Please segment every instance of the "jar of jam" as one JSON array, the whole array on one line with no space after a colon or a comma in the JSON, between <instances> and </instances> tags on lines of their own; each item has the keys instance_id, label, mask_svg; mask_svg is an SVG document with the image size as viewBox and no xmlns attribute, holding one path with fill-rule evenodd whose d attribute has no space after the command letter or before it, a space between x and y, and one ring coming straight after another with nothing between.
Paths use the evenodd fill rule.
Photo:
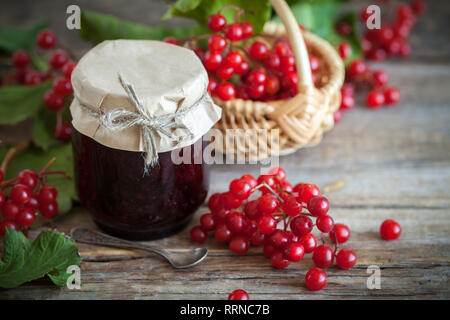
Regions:
<instances>
[{"instance_id":1,"label":"jar of jam","mask_svg":"<svg viewBox=\"0 0 450 320\"><path fill-rule=\"evenodd\" d=\"M208 168L204 161L200 161L205 144L202 138L220 117L220 108L215 105L207 92L208 76L201 63L193 51L184 48L158 41L128 40L114 40L101 43L87 53L79 62L72 74L74 98L70 108L72 116L76 187L81 204L88 210L96 224L104 231L113 235L134 240L144 240L160 238L173 234L183 228L206 198L209 179Z\"/></svg>"}]
</instances>

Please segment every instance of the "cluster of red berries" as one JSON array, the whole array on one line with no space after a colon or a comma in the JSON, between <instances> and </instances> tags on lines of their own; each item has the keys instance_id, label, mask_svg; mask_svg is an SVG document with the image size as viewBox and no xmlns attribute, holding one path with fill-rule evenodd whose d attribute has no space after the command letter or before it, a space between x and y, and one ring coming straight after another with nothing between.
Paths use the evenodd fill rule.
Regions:
<instances>
[{"instance_id":1,"label":"cluster of red berries","mask_svg":"<svg viewBox=\"0 0 450 320\"><path fill-rule=\"evenodd\" d=\"M3 236L8 228L19 231L19 230L26 231L35 222L38 212L43 217L47 219L54 217L58 213L57 190L55 187L48 184L46 177L57 172L45 171L44 169L38 173L29 169L24 169L18 173L16 178L5 181L3 181L4 176L3 171L0 171L0 209L2 218L0 221L0 236ZM5 192L9 188L9 193Z\"/></svg>"},{"instance_id":2,"label":"cluster of red berries","mask_svg":"<svg viewBox=\"0 0 450 320\"><path fill-rule=\"evenodd\" d=\"M253 25L246 21L227 24L225 17L220 12L209 16L207 24L213 34L208 36L208 52L200 47L192 48L200 58L209 74L209 81L208 90L210 94L226 101L236 98L263 101L286 99L295 95L297 91L298 76L296 70L295 59L287 38L268 39L262 34L255 37ZM310 63L313 74L319 69L319 59L310 54ZM174 44L181 44L181 42L171 37L164 40ZM242 14L244 10L237 8L236 21ZM192 42L192 38L187 42L189 46Z\"/></svg>"},{"instance_id":3,"label":"cluster of red berries","mask_svg":"<svg viewBox=\"0 0 450 320\"><path fill-rule=\"evenodd\" d=\"M227 192L214 194L209 198L208 205L211 212L201 216L200 225L192 228L190 233L193 241L203 243L207 238L209 232L214 232L214 238L220 242L228 243L229 249L239 255L245 254L249 249L250 245L263 246L264 255L270 259L272 265L277 268L284 269L292 262L300 262L306 253L313 253L312 258L317 267L309 271L306 277L306 286L312 290L319 290L326 286L326 274L321 268L331 267L336 257L336 264L343 269L351 269L357 262L356 254L351 249L342 249L338 251L338 245L346 242L350 236L350 230L346 225L339 223L335 224L331 216L327 214L329 210L329 203L327 198L321 194L319 189L316 185L308 183L300 183L293 187L286 179L286 171L280 167L271 168L268 175L260 175L257 180L252 176L247 174L238 179L232 181ZM314 226L320 231L322 242L324 242L323 234L327 233L335 244L334 251L327 243L318 245L316 237L312 233ZM261 191L261 196L253 201L248 198L257 190Z\"/></svg>"},{"instance_id":4,"label":"cluster of red berries","mask_svg":"<svg viewBox=\"0 0 450 320\"><path fill-rule=\"evenodd\" d=\"M22 50L15 51L12 56L13 64L16 69L14 78L16 83L27 85L36 85L49 80L54 79L52 89L46 92L43 98L45 106L50 110L59 111L64 107L64 98L72 93L72 87L70 79L72 72L76 65L76 62L70 60L68 53L64 50L60 48L56 48L57 43L55 34L49 30L43 30L37 35L36 42L38 48L42 50L52 50L49 55L48 62L51 68L51 71L41 72L33 69L30 65L31 60L30 56L26 51ZM54 136L61 141L67 141L70 139L71 129L69 123L64 122L60 119L57 119L54 131Z\"/></svg>"}]
</instances>

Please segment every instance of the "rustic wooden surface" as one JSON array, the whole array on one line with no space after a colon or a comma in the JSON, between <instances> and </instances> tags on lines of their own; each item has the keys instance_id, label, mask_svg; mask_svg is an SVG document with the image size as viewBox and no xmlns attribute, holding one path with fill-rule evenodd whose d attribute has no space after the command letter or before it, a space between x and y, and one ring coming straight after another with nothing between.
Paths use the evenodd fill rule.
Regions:
<instances>
[{"instance_id":1,"label":"rustic wooden surface","mask_svg":"<svg viewBox=\"0 0 450 320\"><path fill-rule=\"evenodd\" d=\"M340 189L330 192L331 212L336 221L348 224L352 231L350 241L344 246L354 249L358 256L358 264L351 270L346 271L333 267L327 269L329 283L325 290L314 293L304 287L304 275L313 265L309 254L302 262L293 264L284 270L275 270L261 253L261 248L252 248L246 256L235 256L224 246L210 238L205 244L210 253L205 261L192 269L174 270L164 261L150 254L79 244L80 252L84 260L81 266L82 290L53 287L49 281L41 279L12 290L0 290L0 299L20 298L37 299L225 299L231 291L242 287L255 299L449 299L450 241L450 70L448 41L443 43L448 32L449 4L445 1L432 1L428 16L421 20L413 38L414 54L408 61L391 61L378 65L390 72L392 84L400 87L403 96L401 104L394 108L384 108L375 111L364 108L361 103L353 110L344 114L344 118L333 131L327 134L320 145L282 158L280 164L286 169L291 182L309 181L322 187L344 179L348 181ZM221 165L212 167L211 193L224 190L228 181L245 173L259 174L258 166ZM67 232L76 225L95 227L86 213L81 207L57 222L60 230ZM389 242L381 240L378 231L381 221L392 217L403 226L403 234L398 240ZM189 239L188 228L179 234L153 243L174 250L178 248L197 247ZM368 265L378 265L381 269L381 290L369 290L366 286ZM97 6L126 18L132 9L126 5L127 12L120 14L105 3ZM204 207L199 210L191 225L198 223L199 216L208 210ZM35 17L30 13L24 17L16 17L18 21ZM139 1L138 8L148 6ZM159 14L164 10L155 5ZM141 14L137 20L146 20ZM118 6L122 1L113 1Z\"/></svg>"}]
</instances>

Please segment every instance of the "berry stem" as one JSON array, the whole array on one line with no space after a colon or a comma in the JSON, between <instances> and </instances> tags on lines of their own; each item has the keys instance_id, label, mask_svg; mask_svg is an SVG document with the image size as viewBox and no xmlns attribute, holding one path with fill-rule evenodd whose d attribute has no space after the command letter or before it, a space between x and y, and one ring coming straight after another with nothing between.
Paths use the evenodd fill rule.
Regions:
<instances>
[{"instance_id":1,"label":"berry stem","mask_svg":"<svg viewBox=\"0 0 450 320\"><path fill-rule=\"evenodd\" d=\"M72 178L67 172L63 171L49 171L41 173L42 176L45 175L59 174L64 176L66 179L71 180Z\"/></svg>"},{"instance_id":2,"label":"berry stem","mask_svg":"<svg viewBox=\"0 0 450 320\"><path fill-rule=\"evenodd\" d=\"M2 171L4 175L9 165L9 164L16 155L27 149L30 144L30 140L26 140L12 147L11 147L5 156L0 167L0 171Z\"/></svg>"}]
</instances>

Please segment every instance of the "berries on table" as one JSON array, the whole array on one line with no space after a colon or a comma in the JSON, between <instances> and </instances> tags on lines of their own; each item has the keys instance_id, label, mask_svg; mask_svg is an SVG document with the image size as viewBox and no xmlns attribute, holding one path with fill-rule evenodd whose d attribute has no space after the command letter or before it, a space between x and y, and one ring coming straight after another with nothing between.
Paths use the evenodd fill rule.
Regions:
<instances>
[{"instance_id":1,"label":"berries on table","mask_svg":"<svg viewBox=\"0 0 450 320\"><path fill-rule=\"evenodd\" d=\"M320 268L326 268L332 265L334 260L334 254L333 250L330 246L326 245L321 245L317 246L313 253L313 257L312 258L316 266Z\"/></svg>"},{"instance_id":2,"label":"berries on table","mask_svg":"<svg viewBox=\"0 0 450 320\"><path fill-rule=\"evenodd\" d=\"M333 218L328 215L325 214L318 217L317 217L316 221L316 225L319 230L324 233L328 233L331 232L334 226L334 222Z\"/></svg>"},{"instance_id":3,"label":"berries on table","mask_svg":"<svg viewBox=\"0 0 450 320\"><path fill-rule=\"evenodd\" d=\"M385 97L382 91L377 90L373 90L369 92L366 99L366 103L368 107L373 108L377 108L381 106L385 103Z\"/></svg>"},{"instance_id":4,"label":"berries on table","mask_svg":"<svg viewBox=\"0 0 450 320\"><path fill-rule=\"evenodd\" d=\"M353 250L345 248L339 251L336 256L336 263L340 269L351 269L357 262L357 257Z\"/></svg>"},{"instance_id":5,"label":"berries on table","mask_svg":"<svg viewBox=\"0 0 450 320\"><path fill-rule=\"evenodd\" d=\"M323 270L319 268L311 268L307 273L305 277L305 283L308 288L312 291L317 291L321 290L326 287L327 283L327 275L324 270Z\"/></svg>"},{"instance_id":6,"label":"berries on table","mask_svg":"<svg viewBox=\"0 0 450 320\"><path fill-rule=\"evenodd\" d=\"M308 217L303 215L299 215L292 220L290 224L290 227L293 233L298 236L303 236L310 233L312 230L314 225L312 220Z\"/></svg>"},{"instance_id":7,"label":"berries on table","mask_svg":"<svg viewBox=\"0 0 450 320\"><path fill-rule=\"evenodd\" d=\"M400 224L393 220L389 219L383 222L380 227L380 234L383 239L388 240L394 240L398 238L401 234L402 230Z\"/></svg>"},{"instance_id":8,"label":"berries on table","mask_svg":"<svg viewBox=\"0 0 450 320\"><path fill-rule=\"evenodd\" d=\"M345 243L350 237L350 229L344 224L340 223L336 223L333 229L329 234L332 241L341 244Z\"/></svg>"},{"instance_id":9,"label":"berries on table","mask_svg":"<svg viewBox=\"0 0 450 320\"><path fill-rule=\"evenodd\" d=\"M308 211L314 216L318 217L327 213L329 209L329 202L327 198L323 196L316 196L309 199L308 204Z\"/></svg>"},{"instance_id":10,"label":"berries on table","mask_svg":"<svg viewBox=\"0 0 450 320\"><path fill-rule=\"evenodd\" d=\"M190 234L191 238L194 242L201 243L205 242L205 241L207 238L207 234L200 226L196 226L191 229Z\"/></svg>"},{"instance_id":11,"label":"berries on table","mask_svg":"<svg viewBox=\"0 0 450 320\"><path fill-rule=\"evenodd\" d=\"M250 246L248 239L242 236L236 236L232 237L229 243L229 249L235 253L239 255L241 255L245 254L248 250Z\"/></svg>"},{"instance_id":12,"label":"berries on table","mask_svg":"<svg viewBox=\"0 0 450 320\"><path fill-rule=\"evenodd\" d=\"M239 289L234 291L228 296L228 300L250 300L249 296L246 291L242 290L243 289Z\"/></svg>"}]
</instances>

